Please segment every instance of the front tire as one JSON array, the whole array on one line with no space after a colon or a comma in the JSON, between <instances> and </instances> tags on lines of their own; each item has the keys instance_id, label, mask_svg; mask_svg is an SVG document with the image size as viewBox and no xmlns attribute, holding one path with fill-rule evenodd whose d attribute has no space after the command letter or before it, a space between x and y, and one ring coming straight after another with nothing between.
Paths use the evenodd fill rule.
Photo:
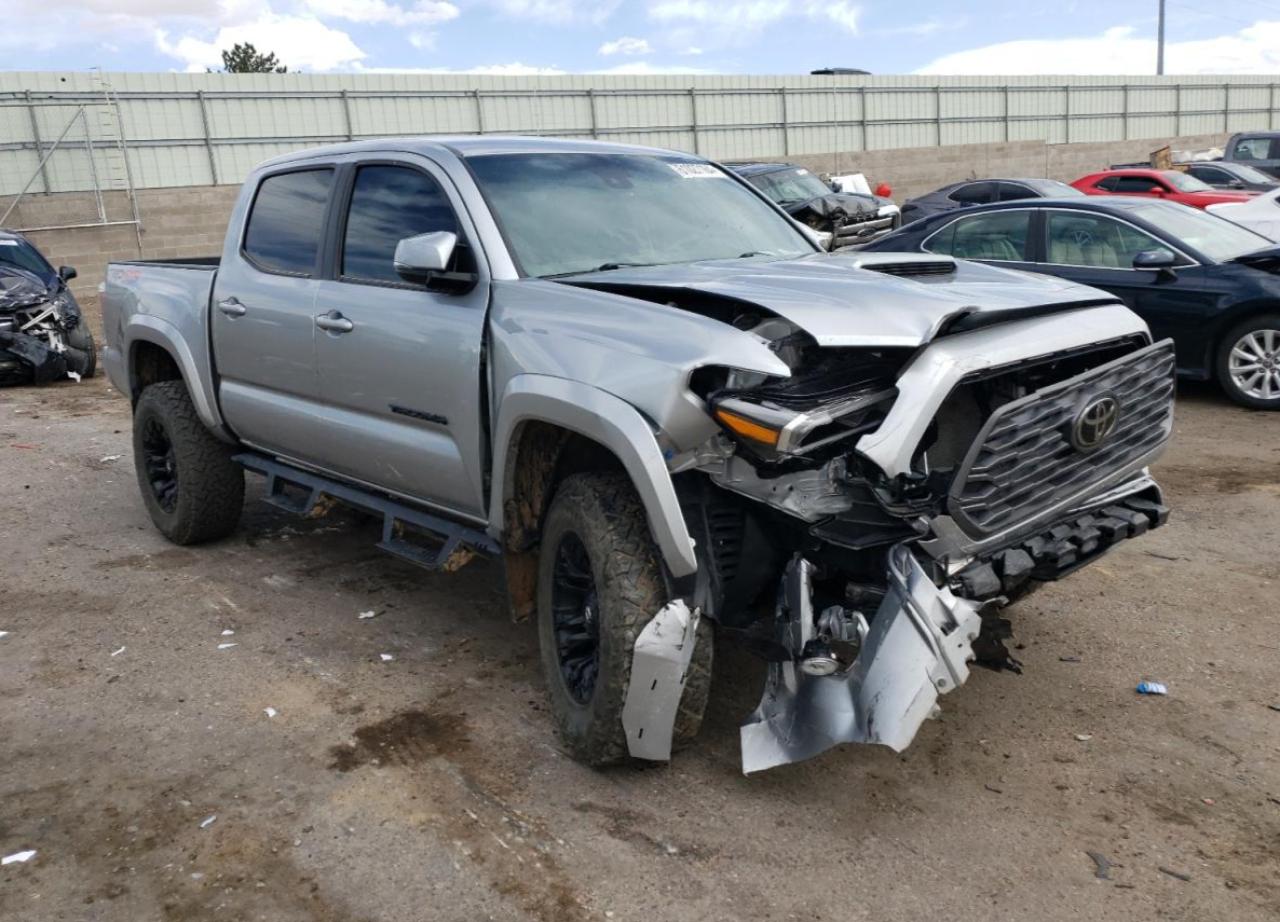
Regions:
<instances>
[{"instance_id":1,"label":"front tire","mask_svg":"<svg viewBox=\"0 0 1280 922\"><path fill-rule=\"evenodd\" d=\"M1238 404L1255 409L1280 410L1280 314L1267 314L1251 318L1232 328L1224 337L1218 351L1216 370L1219 382L1229 397Z\"/></svg>"},{"instance_id":2,"label":"front tire","mask_svg":"<svg viewBox=\"0 0 1280 922\"><path fill-rule=\"evenodd\" d=\"M96 371L97 359L96 342L83 317L79 323L68 332L66 337L68 346L67 361L69 370L76 372L83 379L92 378Z\"/></svg>"},{"instance_id":3,"label":"front tire","mask_svg":"<svg viewBox=\"0 0 1280 922\"><path fill-rule=\"evenodd\" d=\"M155 526L171 541L182 546L223 538L237 527L243 506L244 470L232 460L233 448L215 437L199 419L183 381L173 380L147 385L135 406L133 428L134 461L140 491Z\"/></svg>"},{"instance_id":4,"label":"front tire","mask_svg":"<svg viewBox=\"0 0 1280 922\"><path fill-rule=\"evenodd\" d=\"M629 755L622 719L636 639L650 619L670 600L642 504L626 476L607 472L571 475L560 484L547 515L539 552L537 612L541 659L552 713L565 746L574 759L596 767L624 761ZM714 644L710 624L702 618L673 736L673 748L690 743L699 729L709 693Z\"/></svg>"}]
</instances>

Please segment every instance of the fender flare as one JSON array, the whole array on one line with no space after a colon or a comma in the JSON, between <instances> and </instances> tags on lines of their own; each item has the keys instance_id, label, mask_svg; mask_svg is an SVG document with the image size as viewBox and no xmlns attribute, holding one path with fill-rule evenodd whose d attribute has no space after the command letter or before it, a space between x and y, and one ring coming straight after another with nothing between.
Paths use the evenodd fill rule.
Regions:
<instances>
[{"instance_id":1,"label":"fender flare","mask_svg":"<svg viewBox=\"0 0 1280 922\"><path fill-rule=\"evenodd\" d=\"M220 438L228 441L231 437L226 429L217 404L211 367L207 361L201 363L176 327L167 321L154 315L138 314L130 319L124 331L126 372L131 397L137 390L133 360L136 344L146 341L163 349L175 360L200 420ZM206 373L200 372L202 363Z\"/></svg>"},{"instance_id":2,"label":"fender flare","mask_svg":"<svg viewBox=\"0 0 1280 922\"><path fill-rule=\"evenodd\" d=\"M673 484L651 425L631 404L588 384L544 375L524 374L511 377L501 396L495 429L489 533L496 536L502 533L504 504L509 497L510 479L507 466L512 440L523 422L536 421L557 425L603 445L621 461L643 504L654 539L671 573L678 578L694 574L698 568L693 544Z\"/></svg>"}]
</instances>

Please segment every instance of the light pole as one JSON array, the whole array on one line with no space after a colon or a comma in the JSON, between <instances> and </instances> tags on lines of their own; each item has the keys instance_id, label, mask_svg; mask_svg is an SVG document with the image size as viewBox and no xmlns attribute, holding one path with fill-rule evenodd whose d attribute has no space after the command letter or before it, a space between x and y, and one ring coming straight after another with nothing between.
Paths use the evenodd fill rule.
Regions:
<instances>
[{"instance_id":1,"label":"light pole","mask_svg":"<svg viewBox=\"0 0 1280 922\"><path fill-rule=\"evenodd\" d=\"M1157 75L1164 75L1165 26L1165 0L1158 0L1157 56Z\"/></svg>"}]
</instances>

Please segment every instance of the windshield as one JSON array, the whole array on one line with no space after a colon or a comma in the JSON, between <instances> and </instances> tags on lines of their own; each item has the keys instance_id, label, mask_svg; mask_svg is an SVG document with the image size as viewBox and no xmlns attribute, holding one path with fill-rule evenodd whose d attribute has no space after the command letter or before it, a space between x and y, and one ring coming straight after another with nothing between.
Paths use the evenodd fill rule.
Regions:
<instances>
[{"instance_id":1,"label":"windshield","mask_svg":"<svg viewBox=\"0 0 1280 922\"><path fill-rule=\"evenodd\" d=\"M551 276L638 265L651 265L763 255L787 258L810 254L817 250L795 225L714 165L702 161L648 154L533 153L477 155L467 161L524 275Z\"/></svg>"},{"instance_id":2,"label":"windshield","mask_svg":"<svg viewBox=\"0 0 1280 922\"><path fill-rule=\"evenodd\" d=\"M1204 182L1186 173L1178 171L1163 171L1162 176L1178 191L1190 193L1199 192L1214 192L1213 188Z\"/></svg>"},{"instance_id":3,"label":"windshield","mask_svg":"<svg viewBox=\"0 0 1280 922\"><path fill-rule=\"evenodd\" d=\"M1275 244L1268 239L1227 220L1188 206L1160 203L1152 203L1134 206L1132 213L1163 232L1175 241L1179 241L1199 251L1216 262L1224 262Z\"/></svg>"},{"instance_id":4,"label":"windshield","mask_svg":"<svg viewBox=\"0 0 1280 922\"><path fill-rule=\"evenodd\" d=\"M1232 171L1236 177L1246 182L1258 184L1274 185L1276 181L1274 178L1253 167L1241 164L1236 164L1232 166Z\"/></svg>"},{"instance_id":5,"label":"windshield","mask_svg":"<svg viewBox=\"0 0 1280 922\"><path fill-rule=\"evenodd\" d=\"M0 266L13 266L34 274L47 284L52 284L57 277L57 273L45 259L28 243L20 239L0 237Z\"/></svg>"},{"instance_id":6,"label":"windshield","mask_svg":"<svg viewBox=\"0 0 1280 922\"><path fill-rule=\"evenodd\" d=\"M1031 184L1044 198L1057 198L1084 197L1085 193L1065 183L1053 180L1035 180Z\"/></svg>"},{"instance_id":7,"label":"windshield","mask_svg":"<svg viewBox=\"0 0 1280 922\"><path fill-rule=\"evenodd\" d=\"M749 181L763 192L771 199L781 205L786 205L803 202L832 193L832 189L811 172L802 168L791 168L749 176Z\"/></svg>"}]
</instances>

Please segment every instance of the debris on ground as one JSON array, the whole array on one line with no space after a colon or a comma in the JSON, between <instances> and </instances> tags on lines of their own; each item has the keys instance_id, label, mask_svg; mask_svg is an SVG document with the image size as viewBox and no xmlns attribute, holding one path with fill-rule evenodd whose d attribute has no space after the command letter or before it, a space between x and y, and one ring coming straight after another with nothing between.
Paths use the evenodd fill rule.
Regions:
<instances>
[{"instance_id":1,"label":"debris on ground","mask_svg":"<svg viewBox=\"0 0 1280 922\"><path fill-rule=\"evenodd\" d=\"M1110 874L1110 870L1113 866L1112 862L1105 856L1098 851L1087 850L1086 855L1094 862L1095 868L1094 876L1098 879L1103 880L1111 880Z\"/></svg>"},{"instance_id":2,"label":"debris on ground","mask_svg":"<svg viewBox=\"0 0 1280 922\"><path fill-rule=\"evenodd\" d=\"M1088 742L1093 738L1091 734L1083 733L1079 733L1074 735L1077 742Z\"/></svg>"},{"instance_id":3,"label":"debris on ground","mask_svg":"<svg viewBox=\"0 0 1280 922\"><path fill-rule=\"evenodd\" d=\"M111 657L115 657L123 653L127 648L126 646L122 646L110 654Z\"/></svg>"},{"instance_id":4,"label":"debris on ground","mask_svg":"<svg viewBox=\"0 0 1280 922\"><path fill-rule=\"evenodd\" d=\"M1004 793L1003 789L999 787L989 783L984 783L984 789L990 792L998 794L1002 794Z\"/></svg>"},{"instance_id":5,"label":"debris on ground","mask_svg":"<svg viewBox=\"0 0 1280 922\"><path fill-rule=\"evenodd\" d=\"M1275 711L1280 712L1280 703L1273 703L1267 705L1268 709ZM3 636L5 632L0 632L0 636Z\"/></svg>"},{"instance_id":6,"label":"debris on ground","mask_svg":"<svg viewBox=\"0 0 1280 922\"><path fill-rule=\"evenodd\" d=\"M217 814L211 815L206 818L199 823L199 828L203 829L208 827L214 823L217 818Z\"/></svg>"},{"instance_id":7,"label":"debris on ground","mask_svg":"<svg viewBox=\"0 0 1280 922\"><path fill-rule=\"evenodd\" d=\"M1065 656L1060 656L1058 661L1065 663L1082 663L1082 657L1071 655L1067 655Z\"/></svg>"},{"instance_id":8,"label":"debris on ground","mask_svg":"<svg viewBox=\"0 0 1280 922\"><path fill-rule=\"evenodd\" d=\"M1159 866L1158 869L1160 872L1185 882L1191 881L1191 875L1165 866Z\"/></svg>"},{"instance_id":9,"label":"debris on ground","mask_svg":"<svg viewBox=\"0 0 1280 922\"><path fill-rule=\"evenodd\" d=\"M231 629L225 629L221 632L221 636L231 636L235 634L235 631Z\"/></svg>"},{"instance_id":10,"label":"debris on ground","mask_svg":"<svg viewBox=\"0 0 1280 922\"><path fill-rule=\"evenodd\" d=\"M121 459L124 456L117 454L113 455L108 455L101 458L99 463L110 463Z\"/></svg>"},{"instance_id":11,"label":"debris on ground","mask_svg":"<svg viewBox=\"0 0 1280 922\"><path fill-rule=\"evenodd\" d=\"M238 646L238 643L234 642L228 642L226 643L219 643L217 647L218 650L224 650L232 648Z\"/></svg>"},{"instance_id":12,"label":"debris on ground","mask_svg":"<svg viewBox=\"0 0 1280 922\"><path fill-rule=\"evenodd\" d=\"M1216 800L1209 797L1205 797L1201 799L1203 803L1208 806L1212 806L1216 805Z\"/></svg>"},{"instance_id":13,"label":"debris on ground","mask_svg":"<svg viewBox=\"0 0 1280 922\"><path fill-rule=\"evenodd\" d=\"M383 653L379 655L383 662L391 662L394 658L392 654Z\"/></svg>"},{"instance_id":14,"label":"debris on ground","mask_svg":"<svg viewBox=\"0 0 1280 922\"><path fill-rule=\"evenodd\" d=\"M269 706L264 708L264 712L268 718L273 718L278 715L278 711L274 708Z\"/></svg>"},{"instance_id":15,"label":"debris on ground","mask_svg":"<svg viewBox=\"0 0 1280 922\"><path fill-rule=\"evenodd\" d=\"M358 620L368 620L376 617L377 612L374 610L367 611L361 612L358 615Z\"/></svg>"},{"instance_id":16,"label":"debris on ground","mask_svg":"<svg viewBox=\"0 0 1280 922\"><path fill-rule=\"evenodd\" d=\"M1143 680L1136 687L1136 692L1141 695L1164 696L1168 694L1167 686L1162 683Z\"/></svg>"},{"instance_id":17,"label":"debris on ground","mask_svg":"<svg viewBox=\"0 0 1280 922\"><path fill-rule=\"evenodd\" d=\"M37 850L25 850L3 857L0 861L0 865L7 865L15 863L25 863L37 854Z\"/></svg>"},{"instance_id":18,"label":"debris on ground","mask_svg":"<svg viewBox=\"0 0 1280 922\"><path fill-rule=\"evenodd\" d=\"M2 638L9 635L9 631L0 631L0 638Z\"/></svg>"},{"instance_id":19,"label":"debris on ground","mask_svg":"<svg viewBox=\"0 0 1280 922\"><path fill-rule=\"evenodd\" d=\"M293 588L296 584L294 580L287 576L274 574L263 578L263 582L271 588L280 590Z\"/></svg>"}]
</instances>

